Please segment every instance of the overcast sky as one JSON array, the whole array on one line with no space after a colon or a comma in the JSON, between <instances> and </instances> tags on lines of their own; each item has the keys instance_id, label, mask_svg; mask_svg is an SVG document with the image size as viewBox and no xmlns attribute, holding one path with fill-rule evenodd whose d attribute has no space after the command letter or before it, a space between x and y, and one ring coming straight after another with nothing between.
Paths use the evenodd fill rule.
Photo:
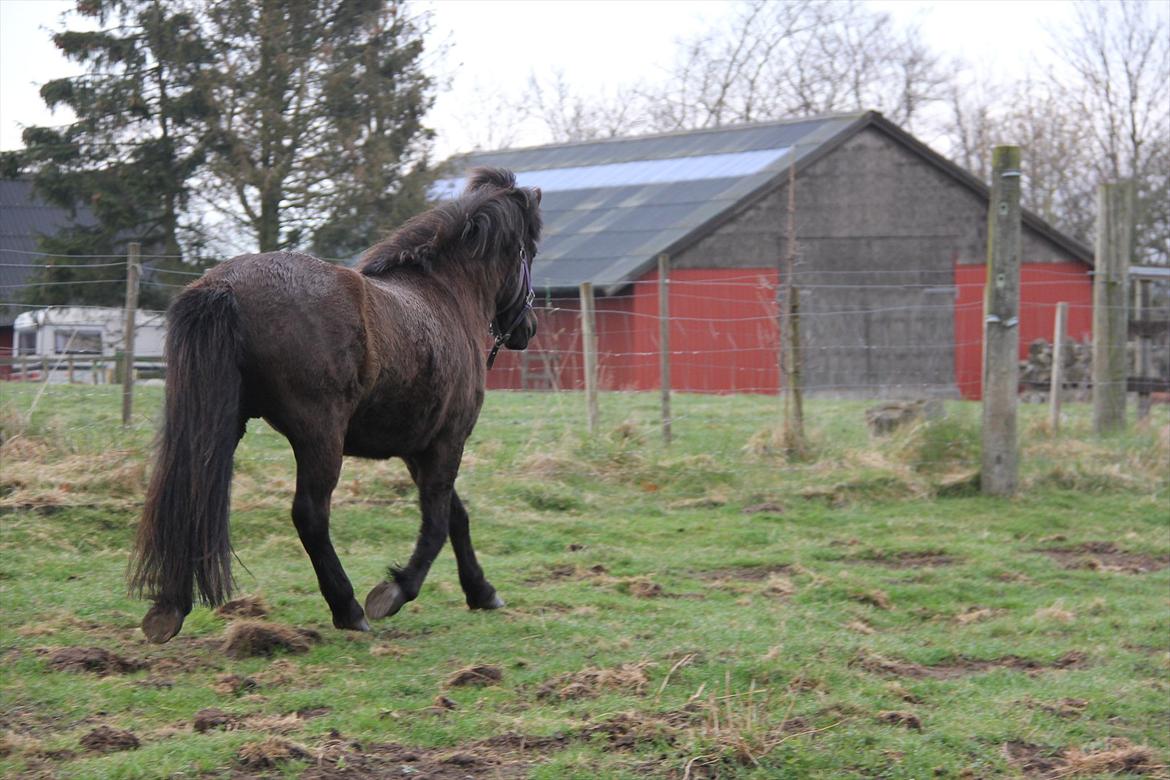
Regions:
<instances>
[{"instance_id":1,"label":"overcast sky","mask_svg":"<svg viewBox=\"0 0 1170 780\"><path fill-rule=\"evenodd\" d=\"M730 9L725 0L488 0L430 0L436 39L447 44L444 57L436 65L451 76L451 89L440 95L428 123L438 131L437 158L468 148L482 134L474 131L485 93L519 94L531 74L562 71L569 82L586 94L604 93L633 80L655 81L672 64L676 41L702 31ZM941 53L959 56L984 71L1006 77L1051 61L1049 31L1074 19L1072 3L1061 0L870 0L870 6L890 13L897 21L919 24L923 34ZM72 0L0 0L0 149L19 149L21 128L37 124L61 124L69 120L69 114L49 114L36 91L47 80L80 72L78 68L59 57L51 42L51 30L60 29L60 14L73 6ZM520 144L543 141L530 130L516 136ZM1160 8L1170 6L1163 0L1154 0Z\"/></svg>"}]
</instances>

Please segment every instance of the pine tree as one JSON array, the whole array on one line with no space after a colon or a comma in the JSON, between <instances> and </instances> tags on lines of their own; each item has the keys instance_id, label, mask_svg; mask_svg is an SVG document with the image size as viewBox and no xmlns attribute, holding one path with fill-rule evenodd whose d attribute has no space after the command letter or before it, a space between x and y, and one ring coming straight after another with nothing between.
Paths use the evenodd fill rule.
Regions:
<instances>
[{"instance_id":1,"label":"pine tree","mask_svg":"<svg viewBox=\"0 0 1170 780\"><path fill-rule=\"evenodd\" d=\"M215 121L220 143L212 165L221 210L234 211L261 251L307 246L328 257L348 258L425 205L425 192L433 176L427 164L432 134L421 122L433 99L434 82L423 70L422 22L408 14L404 5L380 0L224 0L209 7L209 40L217 41L215 55L220 75L214 87Z\"/></svg>"},{"instance_id":2,"label":"pine tree","mask_svg":"<svg viewBox=\"0 0 1170 780\"><path fill-rule=\"evenodd\" d=\"M25 130L22 166L32 171L34 184L41 197L74 213L74 225L55 236L41 240L44 251L64 256L64 262L51 260L40 281L54 284L32 287L25 300L41 304L66 303L119 304L124 291L119 283L97 281L114 277L104 262L97 269L55 267L59 265L79 266L84 256L123 255L130 241L142 242L148 256L142 305L164 305L172 285L186 280L165 275L166 270L192 267L182 262L185 244L198 247L198 236L184 236L183 216L188 206L192 179L202 165L210 144L207 76L212 60L196 16L186 7L157 0L77 0L77 14L98 21L102 29L94 31L62 31L52 38L66 57L87 67L86 75L49 81L40 90L48 107L68 106L77 119L64 127L32 127Z\"/></svg>"}]
</instances>

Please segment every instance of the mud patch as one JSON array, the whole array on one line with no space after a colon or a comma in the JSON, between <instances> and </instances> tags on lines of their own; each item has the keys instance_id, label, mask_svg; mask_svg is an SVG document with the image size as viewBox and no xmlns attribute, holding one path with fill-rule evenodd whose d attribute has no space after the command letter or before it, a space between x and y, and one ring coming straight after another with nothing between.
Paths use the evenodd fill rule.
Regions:
<instances>
[{"instance_id":1,"label":"mud patch","mask_svg":"<svg viewBox=\"0 0 1170 780\"><path fill-rule=\"evenodd\" d=\"M260 687L259 683L252 677L235 674L222 674L217 677L215 683L210 686L212 690L221 695L233 695L237 696L253 692Z\"/></svg>"},{"instance_id":2,"label":"mud patch","mask_svg":"<svg viewBox=\"0 0 1170 780\"><path fill-rule=\"evenodd\" d=\"M721 581L722 580L758 581L765 580L774 575L781 575L788 576L797 572L794 566L787 564L763 564L756 566L746 566L707 570L699 572L695 575L700 579Z\"/></svg>"},{"instance_id":3,"label":"mud patch","mask_svg":"<svg viewBox=\"0 0 1170 780\"><path fill-rule=\"evenodd\" d=\"M143 661L123 657L99 647L67 647L50 652L47 663L52 670L79 673L92 673L102 677L118 674L128 674L148 668L149 664Z\"/></svg>"},{"instance_id":4,"label":"mud patch","mask_svg":"<svg viewBox=\"0 0 1170 780\"><path fill-rule=\"evenodd\" d=\"M922 723L919 717L913 713L905 711L883 711L878 713L877 717L878 721L886 724L903 727L921 732L923 729Z\"/></svg>"},{"instance_id":5,"label":"mud patch","mask_svg":"<svg viewBox=\"0 0 1170 780\"><path fill-rule=\"evenodd\" d=\"M483 777L495 780L520 780L529 776L535 755L564 744L564 739L528 738L507 735L462 746L454 750L434 750L408 747L396 744L373 744L365 745L337 740L324 746L313 758L313 764L301 774L302 780L332 780L336 778L351 778L416 777L428 780L463 780Z\"/></svg>"},{"instance_id":6,"label":"mud patch","mask_svg":"<svg viewBox=\"0 0 1170 780\"><path fill-rule=\"evenodd\" d=\"M1015 741L1004 744L1002 750L1007 761L1028 776L1045 780L1119 773L1148 774L1163 767L1156 763L1151 748L1134 744L1123 738L1111 738L1103 747L1085 750L1078 748L1056 748Z\"/></svg>"},{"instance_id":7,"label":"mud patch","mask_svg":"<svg viewBox=\"0 0 1170 780\"><path fill-rule=\"evenodd\" d=\"M137 749L140 745L138 738L131 732L112 728L107 726L102 726L93 730L81 738L80 743L82 747L88 750L103 753L114 752Z\"/></svg>"},{"instance_id":8,"label":"mud patch","mask_svg":"<svg viewBox=\"0 0 1170 780\"><path fill-rule=\"evenodd\" d=\"M502 681L503 673L501 667L493 665L473 665L458 670L449 677L445 683L445 687L480 686L496 685Z\"/></svg>"},{"instance_id":9,"label":"mud patch","mask_svg":"<svg viewBox=\"0 0 1170 780\"><path fill-rule=\"evenodd\" d=\"M900 569L926 568L955 565L961 560L957 557L937 548L928 550L878 551L868 551L861 555L846 560L858 563L884 566L889 568Z\"/></svg>"},{"instance_id":10,"label":"mud patch","mask_svg":"<svg viewBox=\"0 0 1170 780\"><path fill-rule=\"evenodd\" d=\"M314 630L299 628L253 620L241 620L232 624L226 631L224 640L220 649L225 655L236 659L260 656L271 656L279 652L304 653L310 649L311 644L321 640L320 634Z\"/></svg>"},{"instance_id":11,"label":"mud patch","mask_svg":"<svg viewBox=\"0 0 1170 780\"><path fill-rule=\"evenodd\" d=\"M1037 548L1032 551L1044 554L1066 569L1081 569L1132 574L1142 574L1161 570L1170 567L1170 555L1153 555L1123 551L1112 542L1104 541L1092 541L1075 545L1049 548Z\"/></svg>"},{"instance_id":12,"label":"mud patch","mask_svg":"<svg viewBox=\"0 0 1170 780\"><path fill-rule=\"evenodd\" d=\"M566 700L597 697L603 690L617 690L640 695L644 694L649 681L645 670L652 664L646 662L623 664L617 667L605 669L589 668L577 672L557 676L544 683L537 691L537 698Z\"/></svg>"},{"instance_id":13,"label":"mud patch","mask_svg":"<svg viewBox=\"0 0 1170 780\"><path fill-rule=\"evenodd\" d=\"M929 666L890 659L874 654L863 654L849 664L870 672L891 676L930 679L949 679L996 669L1008 669L1034 673L1043 671L1083 667L1086 660L1085 654L1077 651L1070 651L1051 663L1045 663L1012 655L990 660L980 660L961 657L955 660Z\"/></svg>"},{"instance_id":14,"label":"mud patch","mask_svg":"<svg viewBox=\"0 0 1170 780\"><path fill-rule=\"evenodd\" d=\"M196 712L193 718L192 727L198 733L205 733L216 729L229 730L239 727L241 719L235 715L216 708L208 708Z\"/></svg>"},{"instance_id":15,"label":"mud patch","mask_svg":"<svg viewBox=\"0 0 1170 780\"><path fill-rule=\"evenodd\" d=\"M226 602L215 610L216 615L227 618L261 618L267 616L269 612L269 608L262 598L257 596L246 596L241 598Z\"/></svg>"}]
</instances>

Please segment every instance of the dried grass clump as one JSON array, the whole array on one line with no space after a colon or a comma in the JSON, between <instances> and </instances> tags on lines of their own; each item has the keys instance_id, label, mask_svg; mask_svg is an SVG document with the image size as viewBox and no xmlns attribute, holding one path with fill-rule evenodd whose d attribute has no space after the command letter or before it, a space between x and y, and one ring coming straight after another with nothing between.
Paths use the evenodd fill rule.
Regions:
<instances>
[{"instance_id":1,"label":"dried grass clump","mask_svg":"<svg viewBox=\"0 0 1170 780\"><path fill-rule=\"evenodd\" d=\"M242 767L253 770L278 768L281 764L296 760L305 760L311 758L310 753L303 748L288 741L276 738L271 738L266 740L246 744L237 752L237 759Z\"/></svg>"},{"instance_id":2,"label":"dried grass clump","mask_svg":"<svg viewBox=\"0 0 1170 780\"><path fill-rule=\"evenodd\" d=\"M891 441L893 457L919 473L928 474L951 473L969 468L981 461L981 434L979 424L954 416L950 416L922 421L894 435Z\"/></svg>"},{"instance_id":3,"label":"dried grass clump","mask_svg":"<svg viewBox=\"0 0 1170 780\"><path fill-rule=\"evenodd\" d=\"M503 672L500 666L482 664L468 666L454 672L447 680L445 684L448 687L473 686L485 686L499 684L502 680Z\"/></svg>"},{"instance_id":4,"label":"dried grass clump","mask_svg":"<svg viewBox=\"0 0 1170 780\"><path fill-rule=\"evenodd\" d=\"M259 618L264 617L269 613L269 609L263 598L259 596L245 596L226 602L215 610L216 615L227 618Z\"/></svg>"},{"instance_id":5,"label":"dried grass clump","mask_svg":"<svg viewBox=\"0 0 1170 780\"><path fill-rule=\"evenodd\" d=\"M271 656L278 652L303 653L308 651L312 643L320 641L321 637L316 631L254 620L242 620L232 623L226 632L221 649L224 654L236 659L259 656Z\"/></svg>"},{"instance_id":6,"label":"dried grass clump","mask_svg":"<svg viewBox=\"0 0 1170 780\"><path fill-rule=\"evenodd\" d=\"M1062 771L1062 776L1083 776L1107 773L1116 773L1127 772L1142 773L1155 770L1153 751L1148 747L1134 744L1123 738L1110 739L1105 749L1085 752L1077 748L1070 748L1063 758L1068 767Z\"/></svg>"},{"instance_id":7,"label":"dried grass clump","mask_svg":"<svg viewBox=\"0 0 1170 780\"><path fill-rule=\"evenodd\" d=\"M649 680L645 670L652 665L649 661L623 664L617 667L605 669L587 668L578 672L561 675L551 679L538 689L537 694L538 698L567 700L594 697L606 690L614 690L643 695Z\"/></svg>"}]
</instances>

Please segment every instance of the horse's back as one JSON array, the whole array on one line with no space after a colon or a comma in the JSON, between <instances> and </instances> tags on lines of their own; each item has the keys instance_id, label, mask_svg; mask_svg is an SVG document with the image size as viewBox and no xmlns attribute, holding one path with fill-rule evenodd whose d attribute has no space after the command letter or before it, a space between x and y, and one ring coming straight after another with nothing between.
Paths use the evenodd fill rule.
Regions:
<instances>
[{"instance_id":1,"label":"horse's back","mask_svg":"<svg viewBox=\"0 0 1170 780\"><path fill-rule=\"evenodd\" d=\"M204 277L207 281L222 280L230 286L239 309L244 347L242 370L244 374L250 416L278 417L298 413L308 400L319 403L314 413L343 412L346 405L352 406L360 395L366 361L366 338L362 280L354 272L302 254L279 252L236 257L216 267Z\"/></svg>"}]
</instances>

